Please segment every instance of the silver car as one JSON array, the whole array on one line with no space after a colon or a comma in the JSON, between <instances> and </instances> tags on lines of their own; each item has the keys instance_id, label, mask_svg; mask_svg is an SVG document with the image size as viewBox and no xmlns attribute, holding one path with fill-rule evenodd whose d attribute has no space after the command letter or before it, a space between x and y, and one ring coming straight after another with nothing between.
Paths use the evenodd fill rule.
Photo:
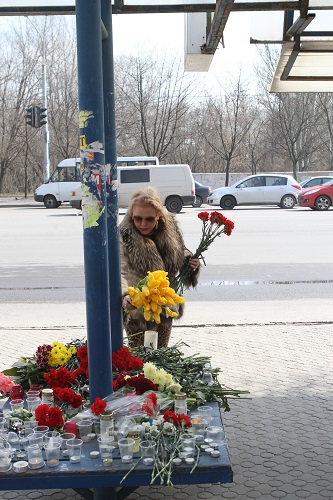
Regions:
<instances>
[{"instance_id":1,"label":"silver car","mask_svg":"<svg viewBox=\"0 0 333 500\"><path fill-rule=\"evenodd\" d=\"M237 182L231 186L216 189L207 197L207 205L219 206L223 209L228 210L232 209L238 205L277 205L282 208L288 209L294 207L298 199L298 195L302 189L299 183L291 175L269 174L259 174L249 176L242 180Z\"/></svg>"}]
</instances>

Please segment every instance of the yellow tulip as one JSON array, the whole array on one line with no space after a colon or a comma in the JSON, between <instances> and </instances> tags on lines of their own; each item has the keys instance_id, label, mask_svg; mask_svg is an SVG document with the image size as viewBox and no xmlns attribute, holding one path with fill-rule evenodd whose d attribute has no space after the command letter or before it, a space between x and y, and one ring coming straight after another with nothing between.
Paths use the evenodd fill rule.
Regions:
<instances>
[{"instance_id":1,"label":"yellow tulip","mask_svg":"<svg viewBox=\"0 0 333 500\"><path fill-rule=\"evenodd\" d=\"M165 306L165 311L168 316L171 317L177 317L178 315L178 313L174 311L173 312L170 308L166 307Z\"/></svg>"}]
</instances>

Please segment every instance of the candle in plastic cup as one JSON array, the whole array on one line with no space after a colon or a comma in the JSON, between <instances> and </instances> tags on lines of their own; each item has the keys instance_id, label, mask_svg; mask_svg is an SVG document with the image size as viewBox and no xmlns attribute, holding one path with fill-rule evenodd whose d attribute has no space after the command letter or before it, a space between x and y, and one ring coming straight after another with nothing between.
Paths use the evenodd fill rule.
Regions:
<instances>
[{"instance_id":1,"label":"candle in plastic cup","mask_svg":"<svg viewBox=\"0 0 333 500\"><path fill-rule=\"evenodd\" d=\"M40 432L45 433L49 431L49 427L48 426L44 426L40 425L41 426L37 426L33 428L34 432Z\"/></svg>"},{"instance_id":2,"label":"candle in plastic cup","mask_svg":"<svg viewBox=\"0 0 333 500\"><path fill-rule=\"evenodd\" d=\"M180 441L182 452L186 454L187 457L192 457L194 454L196 447L196 439L194 435L188 434L184 434L180 436Z\"/></svg>"},{"instance_id":3,"label":"candle in plastic cup","mask_svg":"<svg viewBox=\"0 0 333 500\"><path fill-rule=\"evenodd\" d=\"M24 403L23 399L13 399L10 403L11 409L13 413L18 412L16 411L20 410L24 408Z\"/></svg>"},{"instance_id":4,"label":"candle in plastic cup","mask_svg":"<svg viewBox=\"0 0 333 500\"><path fill-rule=\"evenodd\" d=\"M156 442L147 440L140 442L139 446L141 451L142 461L144 465L153 465L153 464L155 460Z\"/></svg>"},{"instance_id":5,"label":"candle in plastic cup","mask_svg":"<svg viewBox=\"0 0 333 500\"><path fill-rule=\"evenodd\" d=\"M79 422L77 422L77 428L80 439L84 442L89 442L91 439L92 429L93 421L88 419L84 419Z\"/></svg>"},{"instance_id":6,"label":"candle in plastic cup","mask_svg":"<svg viewBox=\"0 0 333 500\"><path fill-rule=\"evenodd\" d=\"M206 439L211 440L210 442L220 444L225 441L224 440L224 435L222 427L216 426L208 426L206 430Z\"/></svg>"},{"instance_id":7,"label":"candle in plastic cup","mask_svg":"<svg viewBox=\"0 0 333 500\"><path fill-rule=\"evenodd\" d=\"M144 346L155 350L157 349L158 341L158 332L156 331L151 331L147 330L149 331L145 331L144 336Z\"/></svg>"},{"instance_id":8,"label":"candle in plastic cup","mask_svg":"<svg viewBox=\"0 0 333 500\"><path fill-rule=\"evenodd\" d=\"M42 432L34 432L28 435L29 445L33 445L36 444L38 445L40 449L42 449L44 444L44 433Z\"/></svg>"},{"instance_id":9,"label":"candle in plastic cup","mask_svg":"<svg viewBox=\"0 0 333 500\"><path fill-rule=\"evenodd\" d=\"M45 450L47 461L47 465L50 467L55 467L59 465L59 460L61 444L58 442L53 442L52 439L54 438L50 438L50 439L46 446L45 445Z\"/></svg>"},{"instance_id":10,"label":"candle in plastic cup","mask_svg":"<svg viewBox=\"0 0 333 500\"><path fill-rule=\"evenodd\" d=\"M62 440L61 443L61 447L62 455L64 456L68 456L68 453L67 440L75 438L76 436L74 433L66 432L60 435L60 436Z\"/></svg>"},{"instance_id":11,"label":"candle in plastic cup","mask_svg":"<svg viewBox=\"0 0 333 500\"><path fill-rule=\"evenodd\" d=\"M102 439L101 437L97 439L99 445L100 457L103 459L107 458L111 458L112 460L112 455L114 448L113 444L112 446L112 441L110 438L109 442L104 439Z\"/></svg>"},{"instance_id":12,"label":"candle in plastic cup","mask_svg":"<svg viewBox=\"0 0 333 500\"><path fill-rule=\"evenodd\" d=\"M71 463L79 463L81 460L81 452L83 441L80 439L76 438L72 438L66 441L68 451L69 459Z\"/></svg>"},{"instance_id":13,"label":"candle in plastic cup","mask_svg":"<svg viewBox=\"0 0 333 500\"><path fill-rule=\"evenodd\" d=\"M206 420L208 425L210 424L212 418L212 414L213 408L210 406L202 406L197 409L198 414L202 419Z\"/></svg>"},{"instance_id":14,"label":"candle in plastic cup","mask_svg":"<svg viewBox=\"0 0 333 500\"><path fill-rule=\"evenodd\" d=\"M127 464L131 463L133 459L133 453L135 442L135 440L131 438L123 438L118 441L118 444L121 457L122 463Z\"/></svg>"},{"instance_id":15,"label":"candle in plastic cup","mask_svg":"<svg viewBox=\"0 0 333 500\"><path fill-rule=\"evenodd\" d=\"M34 445L30 445L27 447L28 459L28 463L30 468L32 469L36 469L42 467L44 464L43 456L42 455L42 451L38 445L39 444L32 444Z\"/></svg>"}]
</instances>

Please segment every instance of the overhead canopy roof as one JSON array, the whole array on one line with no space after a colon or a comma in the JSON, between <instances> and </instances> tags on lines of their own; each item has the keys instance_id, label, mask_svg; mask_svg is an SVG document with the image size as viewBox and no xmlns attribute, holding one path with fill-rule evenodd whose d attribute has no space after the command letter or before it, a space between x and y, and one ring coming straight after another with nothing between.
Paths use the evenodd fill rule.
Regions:
<instances>
[{"instance_id":1,"label":"overhead canopy roof","mask_svg":"<svg viewBox=\"0 0 333 500\"><path fill-rule=\"evenodd\" d=\"M323 30L319 27L315 32L309 30L316 16L328 10L332 20L331 24L333 28L333 0L218 0L214 2L206 0L195 0L189 1L177 0L112 0L114 14L137 13L184 13L207 12L206 41L201 47L202 54L213 55L223 38L224 30L231 12L252 12L271 13L278 12L283 15L280 39L272 40L271 34L262 38L252 37L252 43L282 43L281 54L271 87L271 92L309 92L313 91L328 92L333 92L333 31ZM75 0L1 0L0 15L30 15L73 14L75 10ZM268 27L273 32L277 23L268 21ZM299 14L298 18L294 20L294 13ZM267 28L267 19L264 23Z\"/></svg>"}]
</instances>

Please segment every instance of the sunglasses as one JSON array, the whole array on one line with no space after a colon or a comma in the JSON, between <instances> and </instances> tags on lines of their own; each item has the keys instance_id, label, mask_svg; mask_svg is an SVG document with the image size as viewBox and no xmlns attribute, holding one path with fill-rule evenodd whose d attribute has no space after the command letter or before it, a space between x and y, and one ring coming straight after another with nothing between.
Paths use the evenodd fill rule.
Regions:
<instances>
[{"instance_id":1,"label":"sunglasses","mask_svg":"<svg viewBox=\"0 0 333 500\"><path fill-rule=\"evenodd\" d=\"M138 223L142 223L144 221L148 223L151 223L155 221L156 219L156 217L150 216L145 218L140 216L132 216L133 220Z\"/></svg>"}]
</instances>

